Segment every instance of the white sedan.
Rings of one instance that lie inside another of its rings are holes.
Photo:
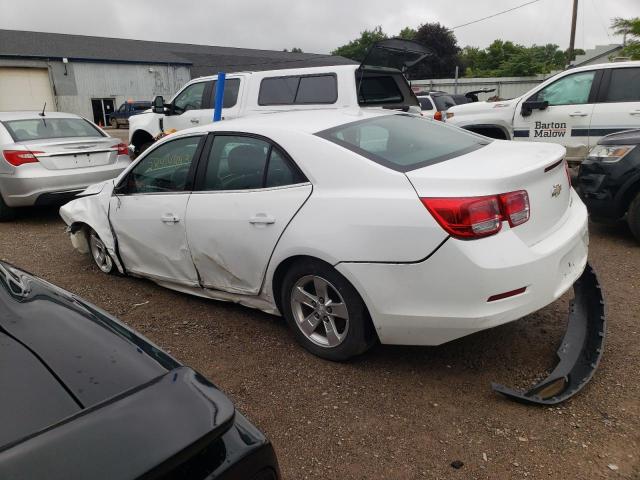
[[[281,113],[226,121],[172,134],[146,151],[115,180],[94,185],[59,210],[70,230],[73,244],[82,252],[89,252],[101,270],[148,278],[165,287],[204,297],[237,302],[285,317],[300,343],[314,354],[333,360],[343,360],[361,353],[378,341],[387,344],[435,345],[518,319],[551,303],[570,288],[586,267],[588,241],[586,208],[571,187],[564,160],[565,148],[550,144],[516,143],[494,140],[412,115],[388,111],[328,110]]]

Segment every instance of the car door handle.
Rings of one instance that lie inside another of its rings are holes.
[[[179,218],[172,214],[166,214],[161,217],[162,222],[165,223],[172,223],[174,224],[179,222],[180,220]]]
[[[249,223],[254,224],[274,224],[275,222],[275,218],[265,214],[257,214],[249,219]]]
[[[199,119],[198,119],[193,118],[189,121],[193,124],[199,124]]]
[[[571,117],[584,117],[588,116],[588,113],[580,112],[574,112],[568,115]]]

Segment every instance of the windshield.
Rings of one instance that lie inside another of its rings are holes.
[[[15,142],[44,139],[74,137],[101,137],[105,136],[103,133],[86,120],[79,118],[44,118],[3,121],[3,123]]]
[[[317,133],[317,135],[357,153],[373,161],[398,171],[404,172],[435,164],[480,148],[488,144],[489,140],[469,132],[421,117],[403,114],[382,116],[350,123]]]

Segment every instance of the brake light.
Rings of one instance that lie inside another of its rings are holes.
[[[440,111],[436,111],[434,115],[434,119],[440,121],[444,120],[443,119],[442,112]]]
[[[117,146],[117,154],[120,155],[129,155],[129,151],[128,146],[124,143],[119,143]]]
[[[530,209],[527,191],[522,190],[498,195],[475,197],[420,198],[423,204],[445,231],[456,238],[465,239],[472,239],[485,237],[498,233],[502,226],[502,221],[508,221],[510,226],[514,227],[525,223],[530,217]]]
[[[10,164],[16,167],[28,163],[32,163],[39,162],[35,154],[40,154],[45,152],[40,151],[18,150],[4,150],[3,155],[6,161]]]

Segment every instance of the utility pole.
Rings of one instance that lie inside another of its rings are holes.
[[[577,18],[578,8],[578,0],[573,0],[573,9],[571,29],[570,42],[568,52],[568,58],[567,63],[570,64],[573,59],[573,55],[575,42],[575,38]]]

